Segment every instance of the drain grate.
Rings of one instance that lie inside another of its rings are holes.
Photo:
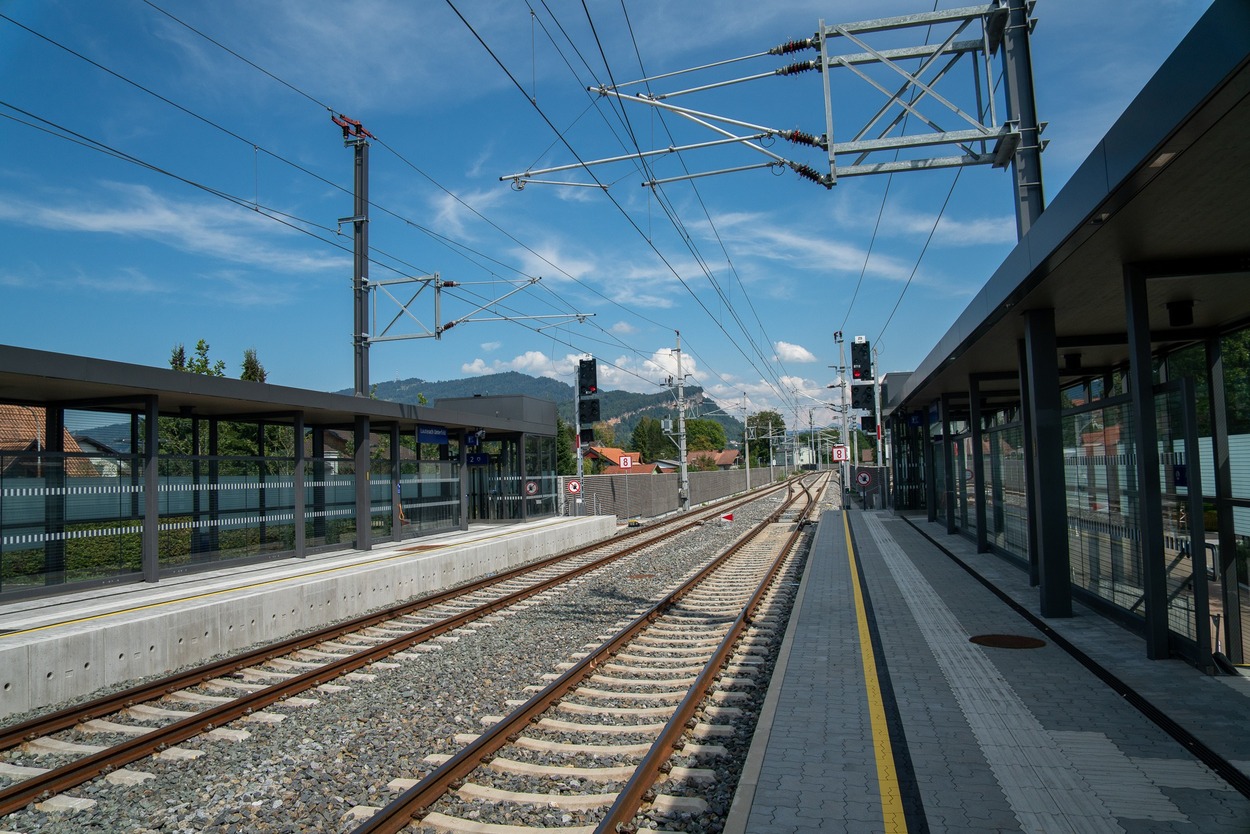
[[[1040,648],[1046,646],[1046,641],[1038,638],[1019,635],[1001,634],[987,634],[969,637],[970,642],[987,647],[1013,649],[1025,649]]]

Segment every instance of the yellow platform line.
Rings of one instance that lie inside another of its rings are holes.
[[[905,834],[907,827],[887,723],[883,697],[880,688],[864,602],[859,581],[859,575],[849,522],[849,513],[843,510],[844,531],[850,565],[851,585],[853,594],[867,698],[884,827],[886,834]]]

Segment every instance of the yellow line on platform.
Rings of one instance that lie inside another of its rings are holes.
[[[483,542],[509,535],[505,532],[445,544],[424,546],[412,545],[398,550],[393,554],[336,566],[248,584],[238,585],[220,590],[184,596],[158,602],[124,608],[89,616],[69,619],[25,629],[11,631],[0,635],[0,640],[51,629],[182,603],[278,584],[390,561],[418,554],[427,555],[435,551]]]
[[[849,512],[843,510],[844,530],[850,567],[850,580],[854,601],[873,743],[876,760],[879,791],[885,832],[889,834],[905,834],[907,827],[887,723],[883,698],[879,683],[863,597],[860,586],[857,564],[849,523]]]

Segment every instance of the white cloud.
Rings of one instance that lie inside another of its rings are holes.
[[[103,183],[106,194],[90,196],[80,194],[63,196],[60,201],[27,202],[11,194],[0,194],[0,221],[61,232],[94,233],[149,239],[182,251],[264,269],[292,273],[347,269],[350,273],[349,259],[319,251],[302,252],[297,248],[279,248],[277,241],[291,232],[257,213],[221,203],[172,199],[145,186],[116,183]]]
[[[489,342],[481,343],[480,347],[483,351],[492,352],[499,349],[502,345],[502,343],[497,341],[493,341]]]
[[[775,345],[776,357],[779,361],[786,362],[812,362],[817,361],[817,357],[807,349],[799,345],[793,344],[783,341],[778,341]]]

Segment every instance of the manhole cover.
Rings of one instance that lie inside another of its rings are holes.
[[[1003,634],[988,634],[984,635],[971,636],[970,641],[979,645],[996,648],[1021,649],[1041,648],[1047,644],[1041,639],[1027,636]]]

